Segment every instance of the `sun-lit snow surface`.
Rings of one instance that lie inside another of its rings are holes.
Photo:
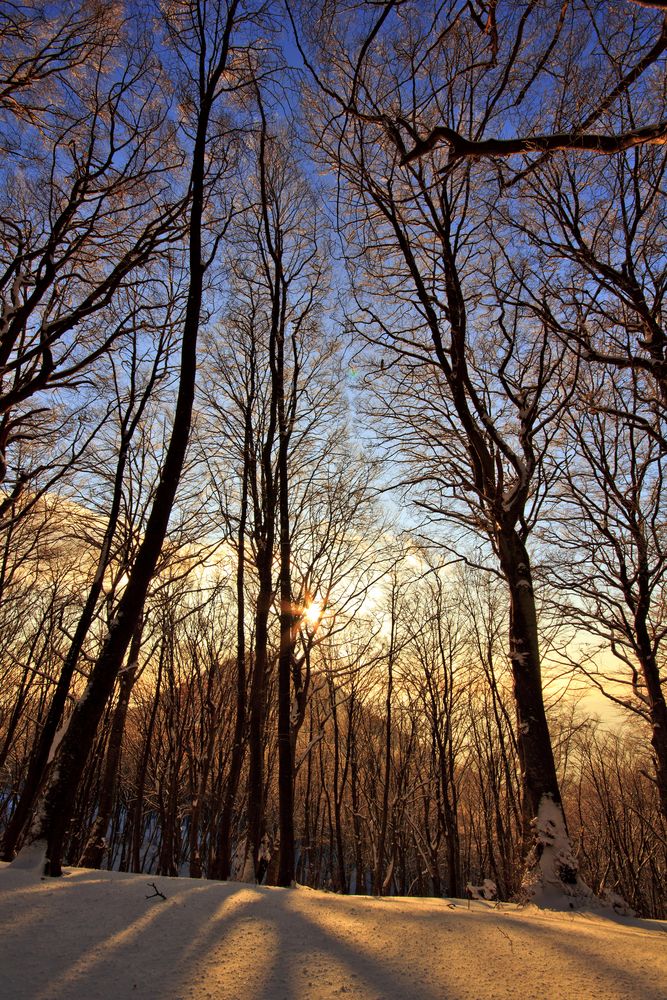
[[[74,869],[62,879],[41,880],[34,870],[0,867],[0,997],[15,1000],[94,1000],[98,998],[214,998],[220,1000],[321,1000],[341,996],[371,1000],[593,1000],[667,1000],[667,923],[583,914],[538,912],[477,901],[472,903],[431,900],[344,897],[303,889],[289,890]],[[153,880],[168,899],[151,896]]]

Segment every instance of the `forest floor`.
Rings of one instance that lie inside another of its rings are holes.
[[[504,904],[426,899],[347,897],[300,888],[289,890],[243,885],[72,869],[61,879],[42,879],[37,872],[0,865],[0,997],[6,1000],[125,1000],[129,998],[239,1000],[323,1000],[343,996],[360,1000],[619,1000],[667,1000],[667,923],[586,913],[541,911]],[[152,882],[167,898],[153,895]]]

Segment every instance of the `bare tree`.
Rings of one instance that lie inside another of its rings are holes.
[[[523,779],[523,825],[526,891],[539,893],[551,882],[566,892],[577,891],[576,863],[569,849],[543,700],[538,625],[528,540],[543,494],[543,456],[567,401],[569,376],[563,348],[549,336],[547,325],[531,323],[521,311],[506,304],[523,272],[488,215],[489,206],[479,193],[490,176],[465,160],[446,172],[441,158],[404,164],[395,143],[384,140],[376,96],[404,117],[418,119],[428,108],[472,130],[478,109],[493,106],[493,92],[470,66],[476,48],[467,32],[457,33],[445,45],[423,50],[429,19],[425,16],[392,42],[392,58],[366,56],[359,87],[372,120],[356,117],[349,126],[330,117],[327,130],[316,132],[323,157],[338,168],[342,184],[340,206],[354,286],[357,290],[355,329],[381,351],[378,412],[390,423],[394,455],[405,463],[404,479],[422,509],[436,519],[448,518],[488,540],[510,595],[509,639],[517,713],[517,739]],[[418,64],[425,87],[411,86]]]
[[[661,668],[664,661],[665,615],[665,579],[667,564],[664,510],[665,452],[659,440],[644,431],[644,423],[651,421],[651,412],[639,402],[638,374],[629,373],[623,378],[594,369],[579,381],[578,405],[568,424],[568,447],[562,449],[560,485],[554,496],[552,521],[548,533],[552,541],[549,576],[561,597],[557,612],[602,641],[603,649],[610,650],[621,670],[621,674],[605,666],[587,668],[588,675],[605,694],[640,715],[650,725],[656,781],[663,813],[667,819],[667,710]]]
[[[3,24],[8,34],[0,69],[1,117],[19,133],[20,141],[3,163],[3,193],[0,208],[0,477],[12,494],[24,488],[34,471],[21,462],[20,443],[42,433],[59,389],[79,389],[86,372],[122,338],[150,320],[151,309],[184,227],[183,211],[188,196],[182,176],[183,155],[169,112],[168,84],[157,57],[136,18],[123,16],[120,9],[66,4],[51,23],[51,13],[39,3],[32,8],[12,6]]]
[[[665,309],[666,270],[662,252],[665,236],[664,205],[664,181],[667,159],[663,148],[641,148],[614,158],[603,170],[593,157],[565,163],[552,162],[525,180],[520,190],[523,209],[518,212],[516,199],[508,201],[506,210],[517,239],[530,247],[531,269],[550,276],[538,300],[524,293],[524,306],[533,310],[557,335],[588,360],[622,372],[630,368],[640,374],[634,385],[644,404],[640,410],[626,409],[626,417],[640,422],[644,433],[662,436],[667,395]],[[645,98],[645,103],[664,102],[664,93],[656,86]],[[629,119],[637,112],[633,105],[623,112]]]
[[[662,2],[628,0],[636,8],[602,9],[574,1],[520,4],[513,0],[476,0],[461,7],[455,2],[425,6],[400,0],[364,0],[344,9],[336,0],[327,0],[317,6],[317,16],[297,17],[299,4],[286,4],[303,62],[318,87],[332,99],[340,117],[379,125],[399,151],[402,166],[425,157],[444,145],[449,166],[464,158],[502,159],[517,155],[541,154],[518,173],[521,177],[556,151],[586,151],[610,155],[644,144],[663,145],[667,139],[667,123],[654,108],[645,108],[647,123],[637,126],[635,121],[616,132],[608,127],[607,112],[651,85],[661,71],[662,58],[667,48],[667,29]],[[406,110],[388,100],[373,107],[368,104],[367,70],[391,37],[411,33],[413,50],[411,81],[416,81],[422,68],[445,48],[463,42],[469,53],[468,72],[484,85],[490,99],[479,107],[471,129],[447,118],[436,104]],[[334,58],[319,66],[317,56],[307,49],[307,41],[319,43],[319,53],[331,51],[325,42],[332,27],[340,33],[343,24],[344,43]],[[489,136],[495,130],[502,135]]]
[[[424,823],[425,841],[431,876],[434,880],[437,895],[441,895],[440,874],[438,859],[440,839],[444,839],[446,854],[447,895],[458,898],[463,896],[458,806],[461,739],[461,707],[465,700],[466,686],[457,675],[457,668],[463,667],[466,630],[460,592],[455,588],[451,594],[438,569],[433,567],[417,591],[417,603],[413,612],[413,620],[418,623],[413,643],[414,652],[404,672],[404,686],[416,692],[421,715],[428,725],[435,789],[429,788],[428,793],[436,811],[436,828],[431,838],[428,821]]]
[[[46,765],[87,637],[96,616],[110,566],[114,558],[120,569],[116,575],[118,580],[127,570],[134,555],[131,544],[125,545],[123,558],[117,558],[119,522],[131,523],[134,519],[126,508],[124,518],[123,512],[127,467],[135,437],[157,385],[164,377],[168,368],[167,351],[170,326],[167,314],[163,316],[164,325],[148,348],[140,345],[140,341],[148,340],[148,330],[137,331],[111,361],[113,390],[115,397],[113,408],[118,420],[118,438],[112,440],[111,449],[115,468],[111,474],[111,492],[105,528],[100,532],[93,530],[94,544],[98,542],[97,535],[102,533],[88,593],[70,643],[38,742],[32,753],[22,792],[4,836],[3,855],[6,860],[11,860],[31,811],[40,783],[44,780]],[[100,448],[95,457],[100,462]],[[104,599],[111,602],[109,592]],[[141,355],[146,351],[150,358]]]
[[[636,912],[653,914],[662,920],[666,911],[664,889],[667,877],[664,849],[664,826],[661,826],[658,799],[655,789],[641,775],[648,763],[642,745],[629,733],[604,731],[590,722],[579,726],[574,738],[573,765],[570,769],[570,809],[579,826],[578,852],[587,878],[595,891],[612,899],[621,910],[625,899]]]
[[[89,677],[86,692],[70,718],[67,731],[56,752],[52,774],[43,795],[43,801],[29,835],[29,843],[44,843],[47,858],[46,871],[51,875],[60,875],[64,835],[71,817],[76,790],[101,717],[143,607],[146,593],[160,554],[181,473],[190,433],[196,374],[196,352],[202,303],[204,274],[221,234],[220,229],[206,241],[206,212],[213,208],[211,182],[219,177],[225,161],[212,178],[207,164],[213,134],[220,138],[215,114],[216,104],[227,85],[222,78],[228,67],[233,35],[243,18],[255,16],[254,10],[246,14],[234,0],[228,6],[221,4],[205,12],[199,3],[184,3],[171,9],[171,20],[166,24],[177,47],[190,91],[193,139],[189,186],[188,245],[188,297],[182,328],[179,385],[171,436],[146,528],[107,639]]]

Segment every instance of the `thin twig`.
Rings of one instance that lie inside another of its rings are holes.
[[[152,883],[147,883],[148,886],[154,889],[154,893],[150,895],[145,897],[147,900],[152,898],[159,897],[166,901],[167,897],[159,890],[154,882],[150,882]]]

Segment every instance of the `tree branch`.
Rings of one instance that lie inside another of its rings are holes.
[[[401,164],[405,165],[424,156],[441,144],[448,144],[450,152],[450,161],[468,157],[505,157],[513,155],[525,155],[535,152],[552,152],[566,150],[585,150],[610,155],[641,144],[667,145],[667,120],[658,123],[616,134],[566,132],[509,139],[468,140],[457,132],[445,126],[437,126],[425,137],[416,141],[414,146],[401,157]]]

